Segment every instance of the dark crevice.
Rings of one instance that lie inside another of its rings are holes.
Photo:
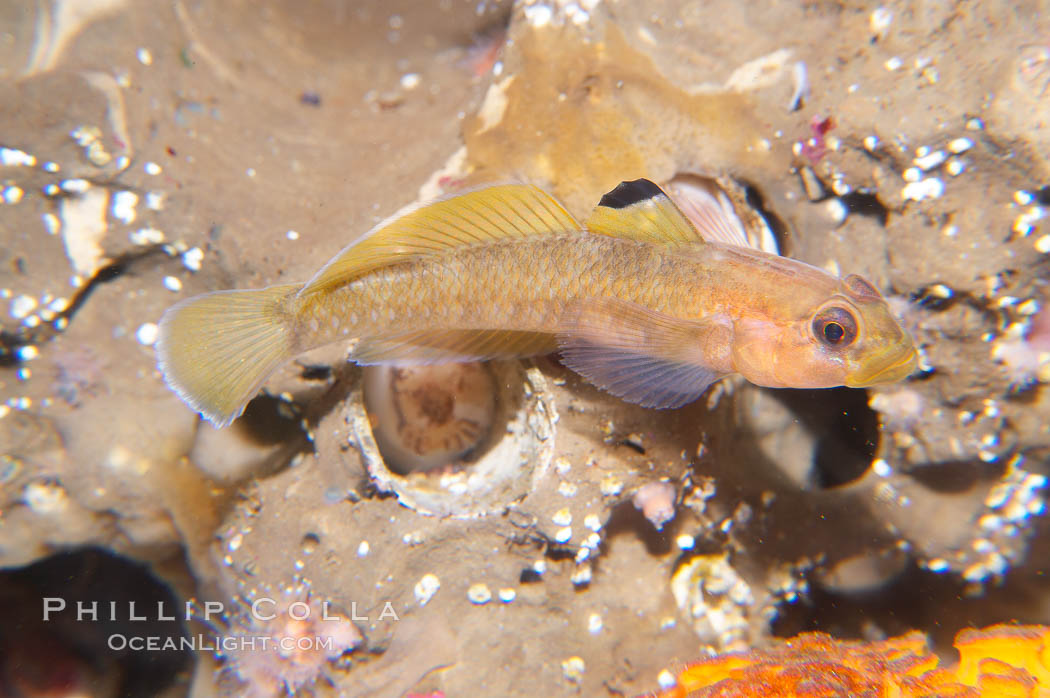
[[[0,367],[9,367],[16,366],[20,363],[18,351],[21,347],[46,343],[62,332],[100,284],[108,283],[119,278],[144,261],[161,256],[171,256],[170,245],[155,245],[121,255],[112,262],[101,268],[75,293],[66,309],[56,315],[55,319],[32,328],[21,326],[15,330],[0,330]]]
[[[767,206],[765,197],[755,185],[749,182],[742,181],[740,182],[744,189],[747,203],[766,223],[772,232],[777,244],[777,248],[781,254],[787,254],[788,226],[780,217]]]
[[[972,461],[950,461],[952,462],[930,463],[915,467],[908,470],[908,475],[919,482],[925,487],[931,490],[942,493],[957,493],[968,492],[980,481],[992,479],[998,479],[1001,475],[1001,468],[996,468],[987,463]]]
[[[1040,205],[1050,205],[1050,185],[1048,185],[1040,188],[1033,193],[1036,200]]]
[[[609,519],[605,526],[606,538],[609,542],[621,535],[633,535],[643,542],[649,554],[659,556],[669,554],[674,548],[674,542],[678,529],[678,517],[666,523],[661,530],[657,530],[651,522],[634,505],[630,499],[617,504],[612,510]]]
[[[165,650],[131,649],[131,638],[157,638],[161,643],[170,638],[177,648],[187,635],[184,608],[169,587],[154,576],[146,566],[97,547],[59,553],[22,568],[0,572],[0,695],[114,695],[134,697],[159,694],[191,667],[192,655],[188,650]]]
[[[882,203],[874,192],[863,190],[858,190],[846,194],[839,197],[839,201],[844,205],[851,214],[861,215],[873,218],[878,221],[884,227],[888,220],[888,210]]]
[[[800,422],[814,437],[816,444],[813,460],[813,469],[817,484],[825,488],[840,486],[856,481],[868,470],[877,450],[879,439],[879,422],[877,414],[869,407],[867,390],[848,388],[832,388],[820,390],[805,390],[785,389],[770,391],[772,395],[793,413]]]

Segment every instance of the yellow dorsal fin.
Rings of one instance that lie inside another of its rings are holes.
[[[300,295],[312,294],[339,286],[370,271],[420,256],[438,254],[453,248],[490,243],[498,240],[579,230],[580,226],[558,202],[535,186],[520,184],[509,184],[488,187],[403,210],[375,227],[361,239],[343,250],[320,270],[304,287]]]
[[[699,189],[687,199],[688,216],[656,185],[645,178],[622,183],[603,197],[586,223],[586,227],[589,231],[610,236],[675,246],[702,244],[706,242],[717,242],[750,247],[742,225],[724,194]]]

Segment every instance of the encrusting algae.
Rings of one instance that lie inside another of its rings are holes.
[[[838,640],[822,633],[808,633],[780,642],[766,650],[724,654],[690,665],[678,674],[676,686],[658,695],[663,698],[718,696],[722,698],[865,696],[884,698],[960,698],[997,697],[1032,698],[1050,696],[1050,628],[1043,626],[1016,626],[1000,625],[978,630],[962,630],[954,640],[961,659],[957,664],[941,667],[938,656],[930,652],[925,636],[917,631],[880,642]]]
[[[556,201],[533,185],[502,185],[480,189],[415,208],[386,221],[331,260],[309,282],[247,291],[220,291],[188,299],[164,313],[157,344],[159,364],[167,382],[186,402],[219,427],[231,423],[277,366],[302,352],[336,341],[350,341],[350,359],[360,364],[429,364],[530,356],[560,351],[564,363],[596,385],[630,402],[657,408],[679,407],[698,398],[715,380],[736,373],[761,386],[805,388],[870,385],[901,380],[915,369],[916,349],[874,286],[855,274],[840,279],[807,264],[752,248],[727,197],[714,192],[696,206],[693,225],[655,183],[638,180],[623,183],[604,197],[583,226]]]

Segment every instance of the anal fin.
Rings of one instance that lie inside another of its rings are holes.
[[[581,303],[569,328],[558,337],[563,363],[597,386],[626,401],[653,408],[675,408],[696,400],[711,384],[728,374],[727,361],[732,334],[731,324],[721,316],[695,320],[683,320],[618,299],[600,299]]]

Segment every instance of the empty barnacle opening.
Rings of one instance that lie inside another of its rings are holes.
[[[724,176],[716,178],[689,172],[678,172],[666,184],[667,194],[699,230],[703,231],[706,225],[702,212],[714,200],[728,214],[739,224],[750,245],[774,254],[782,254],[787,226],[765,206],[764,198],[754,185]]]
[[[889,211],[873,191],[859,189],[845,194],[839,197],[839,201],[845,206],[847,211],[851,214],[864,215],[875,219],[884,227],[888,221]]]
[[[776,248],[781,255],[789,256],[791,254],[788,224],[768,205],[766,198],[756,184],[741,180],[740,184],[744,187],[746,202],[763,221],[769,229],[776,243]]]
[[[754,435],[758,449],[800,487],[818,489],[842,486],[860,479],[869,469],[880,444],[880,426],[878,414],[869,406],[868,391],[864,389],[840,388],[810,390],[794,389],[766,390],[744,385],[736,398],[738,420]]]
[[[196,467],[221,482],[237,482],[250,476],[261,477],[277,472],[293,462],[298,455],[311,450],[310,438],[304,427],[298,409],[288,395],[276,396],[263,392],[248,403],[242,416],[225,428],[219,429],[204,421],[200,422],[193,444],[188,455]]]
[[[650,555],[663,556],[674,551],[674,543],[680,524],[677,517],[670,520],[660,529],[656,528],[641,509],[630,499],[625,499],[614,506],[611,510],[609,518],[604,527],[606,540],[610,546],[614,546],[617,539],[623,536],[634,537],[641,541]]]
[[[294,404],[284,397],[262,392],[248,403],[242,415],[229,428],[237,430],[243,438],[259,445],[272,445],[291,441],[304,435]]]
[[[0,571],[0,615],[4,620],[0,632],[0,689],[11,691],[11,695],[159,695],[175,683],[191,665],[192,655],[185,647],[189,638],[185,620],[185,608],[170,588],[141,563],[99,548],[90,547],[59,552],[23,567]],[[163,651],[151,650],[133,639],[172,644]]]
[[[816,436],[817,442],[813,463],[819,484],[826,488],[848,484],[862,477],[869,467],[877,451],[879,439],[879,422],[877,414],[870,408],[867,390],[842,387],[816,391],[789,390],[781,391],[778,397],[794,411]]]

